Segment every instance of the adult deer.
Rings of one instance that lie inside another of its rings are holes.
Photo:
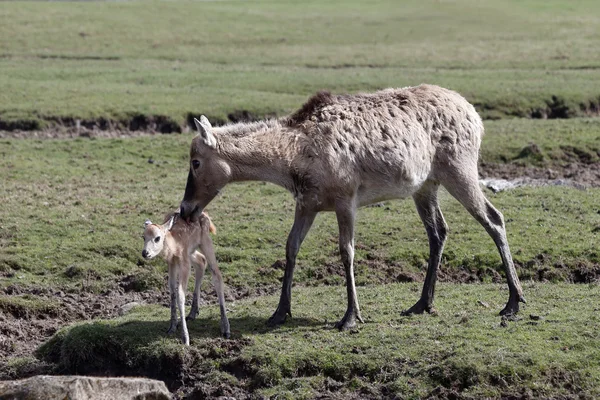
[[[486,198],[478,183],[478,153],[484,129],[480,118],[473,106],[457,93],[437,86],[422,86],[384,90],[370,94],[337,95],[321,92],[314,96],[298,111],[287,117],[255,123],[243,123],[213,128],[204,116],[194,122],[200,134],[191,143],[190,168],[184,198],[181,204],[181,215],[187,219],[196,217],[227,183],[238,181],[256,180],[272,182],[289,190],[296,198],[295,219],[286,245],[286,266],[279,305],[269,321],[271,325],[281,324],[291,312],[291,286],[297,253],[318,212],[331,210],[336,213],[339,229],[339,246],[346,277],[348,301],[346,314],[336,325],[339,329],[349,329],[362,320],[356,294],[353,269],[355,216],[358,207],[385,200],[412,196],[427,232],[430,246],[428,268],[420,300],[402,314],[431,312],[437,272],[447,234],[447,227],[438,204],[437,193],[440,184],[465,207],[493,239],[501,255],[509,286],[509,299],[501,315],[517,314],[520,302],[525,302],[508,245],[503,217]]]

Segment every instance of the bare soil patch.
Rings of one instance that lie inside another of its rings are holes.
[[[13,376],[11,370],[5,367],[9,359],[19,357],[30,357],[38,346],[45,342],[61,328],[72,322],[102,318],[111,318],[118,315],[122,306],[130,302],[149,303],[164,303],[168,298],[165,294],[157,292],[127,292],[120,290],[109,290],[100,294],[82,292],[78,293],[66,293],[62,291],[48,288],[25,288],[12,285],[3,289],[0,294],[5,295],[6,302],[0,302],[0,379],[8,379],[23,378],[43,372],[51,372],[49,365],[40,362],[39,369],[35,368],[23,375]],[[25,299],[33,299],[46,307],[33,308],[21,306],[16,302],[10,302],[14,300]]]
[[[600,163],[569,162],[563,165],[559,164],[544,168],[514,163],[500,164],[482,162],[479,168],[480,176],[485,179],[490,178],[498,178],[510,180],[526,177],[531,179],[552,180],[568,180],[574,184],[586,187],[600,187]]]
[[[160,115],[150,115],[136,114],[119,120],[104,118],[91,119],[87,120],[74,118],[47,118],[43,124],[41,120],[4,121],[0,120],[0,138],[39,139],[58,139],[84,137],[98,137],[107,138],[145,136],[159,134],[181,133],[195,130],[194,118],[200,118],[200,113],[188,113],[184,123],[181,124],[169,117]],[[220,118],[210,117],[211,123],[215,126],[220,126],[230,122],[234,123],[241,122],[251,122],[266,118],[273,118],[276,114],[258,115],[246,110],[235,110],[227,115],[227,120]]]

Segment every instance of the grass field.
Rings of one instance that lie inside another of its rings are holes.
[[[234,110],[247,110],[255,115],[282,114],[295,109],[311,94],[320,89],[343,92],[433,83],[458,90],[477,105],[482,115],[492,118],[508,115],[564,117],[598,112],[600,100],[600,57],[597,50],[597,27],[600,22],[600,5],[595,1],[526,1],[486,2],[464,0],[457,2],[441,1],[321,2],[263,1],[246,4],[235,1],[203,2],[141,2],[3,2],[0,13],[0,120],[5,128],[37,129],[59,119],[68,124],[70,119],[122,121],[128,127],[133,117],[168,117],[167,130],[185,125],[188,113],[203,113],[222,122]]]
[[[428,239],[411,200],[386,202],[360,209],[356,232],[356,281],[365,324],[343,334],[331,328],[344,311],[344,275],[338,253],[336,222],[332,214],[319,215],[301,250],[294,278],[292,317],[284,326],[269,330],[264,323],[276,306],[294,204],[292,196],[279,187],[258,182],[230,185],[207,209],[219,230],[213,238],[226,285],[232,340],[218,339],[218,312],[209,282],[203,285],[205,303],[198,319],[190,324],[191,347],[183,348],[176,337],[167,337],[166,266],[159,259],[148,263],[141,258],[143,221],[148,218],[157,221],[181,202],[187,174],[190,133],[136,137],[45,140],[0,139],[0,380],[40,373],[149,376],[164,380],[177,398],[316,398],[594,398],[600,396],[598,316],[600,264],[600,118],[582,118],[597,115],[600,108],[600,56],[596,48],[600,7],[595,1],[490,1],[350,2],[232,1],[2,2],[0,8],[0,130],[49,130],[82,119],[84,126],[119,130],[185,130],[190,115],[207,114],[215,124],[228,121],[229,114],[245,110],[253,116],[282,115],[297,108],[315,91],[353,92],[428,82],[456,89],[472,101],[487,120],[480,158],[483,175],[555,176],[589,186],[584,190],[566,186],[528,187],[486,195],[504,213],[509,241],[527,299],[518,320],[505,321],[497,315],[508,297],[500,257],[490,237],[447,192],[441,191],[441,207],[450,229],[442,262],[435,314],[405,318],[398,314],[417,300],[428,257]],[[116,318],[122,304],[134,300],[144,304]]]
[[[184,189],[190,135],[167,135],[148,138],[55,140],[2,140],[0,170],[6,178],[3,190],[4,203],[0,213],[3,229],[0,270],[12,276],[4,282],[70,284],[81,285],[81,278],[91,274],[90,284],[100,290],[124,275],[132,273],[162,285],[162,272],[146,265],[141,258],[141,232],[144,219],[160,220],[170,210],[177,208]],[[548,187],[521,189],[489,196],[506,216],[509,238],[523,276],[536,278],[543,269],[547,279],[570,280],[573,270],[600,262],[597,245],[600,223],[600,189],[580,189]],[[268,183],[233,184],[207,208],[219,230],[214,239],[227,283],[238,291],[255,291],[264,286],[273,286],[282,272],[271,265],[284,257],[286,236],[292,223],[294,203],[292,196],[282,189]],[[424,266],[428,252],[427,237],[411,200],[384,203],[379,207],[364,208],[359,215],[357,234],[357,282],[364,284],[394,281],[400,272],[414,274]],[[561,161],[559,144],[571,134],[578,138],[569,142],[582,152],[596,156],[600,138],[600,120],[571,120],[548,126],[549,121],[503,120],[488,124],[482,151],[482,162],[509,160],[519,164],[552,165]],[[442,192],[442,207],[450,228],[450,237],[443,261],[451,276],[464,272],[486,275],[486,269],[501,270],[501,263],[493,243],[483,230],[453,198]],[[333,214],[325,214],[318,218],[301,253],[296,281],[304,284],[343,283],[343,271],[338,261],[337,230]],[[538,143],[541,152],[534,157],[518,157],[530,142]]]

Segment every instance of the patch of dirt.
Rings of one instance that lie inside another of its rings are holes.
[[[592,262],[586,263],[581,262],[574,265],[567,265],[547,254],[541,253],[526,261],[515,259],[515,265],[519,276],[523,279],[545,282],[566,282],[580,284],[600,282],[600,264]],[[369,273],[369,282],[384,284],[403,282],[423,282],[427,270],[425,254],[422,259],[408,260],[410,264],[382,259],[368,253],[367,258],[355,261],[355,270]],[[476,264],[457,265],[457,260],[448,261],[446,253],[438,270],[438,281],[449,283],[505,283],[506,280],[499,257],[497,267],[482,267]],[[345,272],[341,262],[327,263],[315,271],[310,285],[342,285],[345,280]],[[266,291],[272,294],[279,293],[280,287],[271,287]],[[424,265],[417,270],[413,269],[415,263]]]
[[[600,115],[600,97],[590,97],[589,99],[580,101],[578,104],[572,101],[567,100],[561,96],[553,95],[544,101],[545,105],[531,108],[525,107],[520,107],[510,103],[484,102],[474,102],[473,104],[481,116],[485,119],[500,119],[508,117],[514,117],[538,119],[564,119],[580,117],[594,117]]]
[[[89,119],[65,118],[47,118],[42,121],[37,119],[12,121],[4,121],[0,119],[0,138],[15,138],[54,139],[83,137],[106,138],[137,136],[144,136],[195,131],[194,117],[200,119],[201,113],[188,113],[184,124],[180,124],[170,117],[161,115],[154,115],[134,114],[119,120],[105,118]],[[241,122],[251,122],[266,118],[275,118],[275,114],[258,115],[246,110],[236,110],[228,114],[228,119],[209,117],[212,126],[220,126],[230,122],[234,123]]]
[[[521,165],[516,163],[499,164],[482,162],[479,167],[480,176],[484,179],[495,178],[499,178],[509,180],[523,178],[527,178],[543,180],[567,180],[575,184],[585,187],[600,187],[600,162],[588,163],[578,161],[574,162],[569,162],[564,165],[556,165],[549,168],[545,168]]]
[[[591,266],[587,265],[581,265],[572,272],[572,283],[589,283],[600,282],[600,265],[595,265]]]
[[[356,268],[366,268],[370,275],[370,279],[376,279],[382,284],[402,282],[423,282],[425,277],[426,267],[418,271],[407,270],[407,267],[397,262],[392,262],[380,259],[369,259],[367,260],[356,260],[355,265]],[[461,283],[475,283],[488,282],[499,283],[503,282],[503,277],[499,272],[492,268],[488,268],[473,270],[467,267],[455,268],[451,267],[447,267],[442,263],[438,271],[438,282]],[[340,280],[331,278],[335,276],[345,279],[345,272],[341,262],[338,263],[328,263],[323,266],[323,270],[320,270],[315,273],[315,278],[321,281],[326,285],[338,285]],[[427,261],[424,257],[423,262]]]
[[[0,310],[0,380],[16,378],[9,369],[4,367],[10,358],[21,357],[30,357],[36,348],[48,339],[61,328],[74,321],[89,320],[97,318],[112,318],[118,316],[121,306],[131,302],[161,303],[163,299],[167,298],[165,294],[154,292],[135,293],[118,290],[110,290],[100,294],[82,292],[78,293],[66,293],[62,291],[42,287],[26,288],[12,285],[3,289],[0,294],[9,297],[29,297],[52,305],[51,312],[45,312],[43,307],[36,311],[30,311],[18,306],[11,305],[8,301]],[[20,375],[19,378],[35,375],[38,371],[33,367],[30,374]]]
[[[254,398],[249,392],[238,386],[231,385],[229,382],[213,383],[207,383],[200,380],[191,388],[176,392],[175,398],[182,399],[231,399],[242,400]]]
[[[117,138],[130,137],[151,136],[161,134],[160,132],[136,131],[130,131],[113,129],[109,130],[92,129],[92,130],[83,129],[79,130],[61,127],[53,127],[46,129],[40,129],[26,130],[17,128],[13,130],[4,130],[0,129],[0,139],[8,138],[15,139],[62,139],[86,137],[89,138]]]
[[[39,120],[5,121],[0,120],[0,137],[23,138],[58,138],[81,137],[116,137],[124,135],[133,135],[155,133],[182,133],[182,127],[170,117],[161,115],[152,115],[134,114],[128,117],[118,120],[110,119],[102,117],[95,119],[59,118],[57,117],[47,118],[43,121]]]

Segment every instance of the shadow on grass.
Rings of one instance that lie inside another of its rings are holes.
[[[99,321],[80,324],[61,330],[37,350],[36,355],[43,360],[58,364],[62,370],[70,373],[116,375],[141,374],[168,380],[170,370],[174,373],[189,364],[193,359],[206,357],[205,353],[218,354],[230,356],[240,352],[242,348],[253,341],[243,336],[250,334],[259,334],[275,331],[283,333],[302,327],[308,327],[315,330],[326,329],[325,322],[307,318],[290,318],[283,326],[271,328],[266,325],[266,319],[250,316],[230,318],[231,339],[222,339],[218,319],[211,318],[188,321],[188,328],[192,346],[184,347],[179,340],[180,330],[174,335],[168,335],[169,320],[131,320],[123,322],[116,320]]]
[[[309,318],[288,318],[284,324],[279,326],[274,327],[268,326],[266,318],[249,316],[243,317],[233,317],[229,318],[231,334],[231,340],[239,339],[248,334],[262,334],[270,332],[277,332],[286,333],[299,327],[311,328],[315,330],[326,328],[326,323],[320,320]],[[206,319],[198,318],[192,321],[187,321],[187,326],[191,339],[198,338],[215,338],[220,337],[220,320],[212,318]],[[141,324],[148,323],[155,324],[159,332],[162,332],[162,336],[168,336],[166,333],[170,325],[169,321],[130,321],[121,325],[130,324]],[[181,334],[179,328],[177,334]]]
[[[187,322],[192,346],[183,346],[179,340],[180,330],[174,335],[167,335],[169,321],[159,320],[132,320],[121,322],[114,320],[98,321],[74,325],[58,332],[47,342],[38,348],[35,355],[40,359],[55,364],[57,373],[62,374],[71,374],[113,376],[142,376],[163,380],[171,390],[179,386],[190,371],[195,371],[201,374],[214,368],[214,364],[229,363],[240,355],[244,347],[252,344],[253,340],[245,335],[266,333],[273,331],[284,333],[302,327],[316,330],[327,329],[323,321],[306,318],[290,318],[283,327],[269,328],[266,324],[266,319],[249,316],[230,318],[231,332],[231,339],[225,339],[220,336],[219,320],[214,318],[198,319]]]

